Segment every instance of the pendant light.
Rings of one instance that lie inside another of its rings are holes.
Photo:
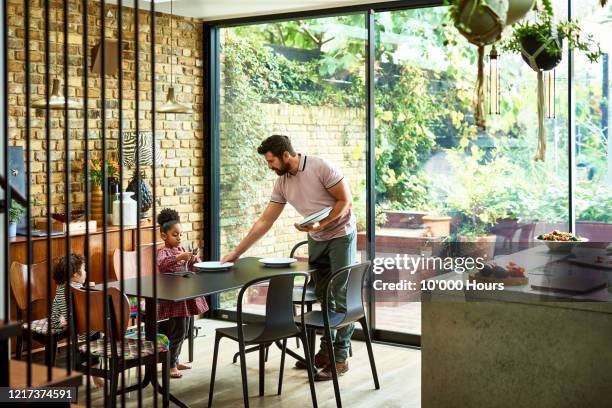
[[[68,101],[61,93],[60,81],[57,77],[57,58],[58,26],[57,9],[55,15],[55,24],[56,22],[54,47],[56,63],[54,63],[55,73],[52,83],[52,87],[51,94],[49,98],[49,109],[56,110],[61,110],[65,108],[66,104],[69,110],[74,110],[81,109],[82,107],[81,103],[73,99],[68,98]],[[32,107],[36,109],[47,109],[47,101],[45,97],[32,103]]]
[[[170,86],[168,89],[166,97],[166,102],[160,106],[157,110],[158,113],[193,113],[191,108],[176,101],[173,83],[174,83],[173,72],[173,61],[174,57],[173,48],[173,1],[171,1],[171,14],[170,18],[171,40],[171,52],[170,56],[171,60]]]
[[[500,91],[499,68],[499,56],[496,49],[495,45],[493,45],[489,55],[489,76],[488,80],[489,84],[489,106],[488,113],[497,115],[500,114]]]

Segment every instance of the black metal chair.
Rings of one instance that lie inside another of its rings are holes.
[[[380,389],[373,353],[370,334],[366,316],[363,295],[363,287],[371,262],[360,263],[336,270],[328,283],[324,294],[322,311],[313,311],[304,314],[299,323],[304,322],[306,328],[310,330],[323,329],[330,352],[329,356],[331,365],[334,389],[337,407],[341,408],[341,399],[339,390],[338,377],[336,370],[336,363],[331,336],[331,330],[339,328],[355,322],[359,322],[364,332],[375,388]],[[333,284],[338,279],[347,279],[346,300],[346,313],[330,311],[328,306]]]
[[[306,291],[304,298],[305,311],[312,311],[313,307],[313,304],[317,302],[317,298],[315,292],[314,281],[308,277],[305,280],[304,284]],[[297,307],[302,304],[302,287],[295,287],[293,293],[293,299],[294,315],[297,316]],[[291,251],[289,257],[293,258],[300,247],[308,243],[309,241],[305,240],[296,244]],[[314,335],[309,334],[309,340],[311,347],[311,353],[313,349],[315,341]],[[259,350],[257,346],[246,350],[245,352],[248,353]],[[233,357],[233,363],[236,363],[240,353],[235,353]],[[268,359],[269,345],[266,347],[265,362]],[[299,348],[299,339],[296,337],[296,347]]]
[[[286,344],[288,338],[296,337],[300,339],[304,347],[305,359],[309,368],[308,375],[313,407],[317,407],[316,394],[314,384],[314,378],[306,334],[303,328],[306,327],[303,319],[304,313],[300,314],[300,327],[295,323],[296,318],[293,314],[293,294],[295,277],[308,277],[306,273],[295,272],[281,274],[253,280],[243,286],[239,293],[237,303],[237,326],[216,330],[215,342],[210,384],[208,407],[212,407],[219,343],[224,336],[238,342],[239,350],[244,404],[245,408],[249,408],[245,345],[259,345],[259,395],[264,396],[265,358],[265,347],[274,342],[282,340],[283,351],[281,357],[279,380],[277,394],[281,395]],[[252,286],[268,281],[268,295],[266,299],[266,314],[263,322],[243,324],[243,318],[242,305],[245,292]],[[302,289],[302,307],[306,290]]]
[[[104,293],[100,291],[86,291],[81,289],[71,288],[72,294],[72,309],[71,342],[72,352],[75,357],[72,361],[72,368],[81,372],[89,373],[94,376],[107,378],[110,382],[110,393],[107,399],[107,407],[117,407],[117,395],[134,390],[142,385],[138,384],[122,389],[118,388],[120,371],[135,367],[148,366],[155,372],[157,363],[162,363],[163,408],[169,406],[169,371],[170,367],[169,342],[166,336],[157,334],[157,353],[154,348],[154,341],[146,339],[146,332],[128,331],[129,311],[129,304],[127,296],[114,287],[109,287],[107,291],[107,303],[104,299]],[[92,341],[87,333],[87,325],[91,331],[102,332],[104,336]],[[104,368],[96,368],[88,366],[92,357],[100,361],[104,360]],[[83,335],[87,338],[81,344],[77,341],[78,335]],[[121,315],[121,303],[123,303],[123,319]],[[157,382],[156,378],[151,380],[156,387]],[[89,312],[87,308],[87,299],[89,295]],[[124,349],[120,350],[123,342]]]

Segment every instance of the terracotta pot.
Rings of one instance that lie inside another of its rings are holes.
[[[495,252],[496,235],[487,235],[485,236],[459,236],[458,239],[459,254],[464,257],[479,258],[484,258],[485,262],[492,260]]]
[[[430,233],[432,237],[444,237],[450,235],[450,225],[452,218],[449,216],[444,216],[426,215],[422,217],[422,224],[425,229]]]
[[[103,224],[104,214],[103,193],[101,187],[97,186],[92,186],[91,197],[90,209],[91,215],[91,219],[96,220],[99,226]]]

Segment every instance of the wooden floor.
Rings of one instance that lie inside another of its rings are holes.
[[[353,341],[353,358],[349,359],[350,371],[339,379],[344,408],[369,408],[373,407],[396,408],[420,407],[420,351],[407,348],[377,344],[373,345],[381,386],[381,390],[375,390],[368,361],[365,343],[358,341]],[[258,353],[252,353],[247,357],[250,403],[251,407],[282,408],[312,407],[306,372],[293,368],[294,360],[290,357],[286,359],[282,396],[276,395],[280,357],[280,350],[271,347],[269,359],[266,365],[266,392],[264,397],[258,397]],[[214,340],[214,328],[233,325],[227,322],[206,320],[197,320],[196,325],[201,326],[200,334],[195,343],[195,358],[193,369],[185,371],[182,379],[171,379],[171,392],[192,407],[205,407],[208,401],[209,380]],[[239,364],[232,364],[232,357],[238,348],[237,343],[226,339],[221,340],[213,407],[243,407]],[[336,406],[331,382],[316,383],[318,403],[320,408],[331,408]],[[143,390],[143,407],[153,407],[151,386]],[[92,406],[103,406],[103,393],[96,389],[92,394]],[[133,392],[130,398],[126,398],[126,407],[138,407],[138,393]],[[185,342],[180,361],[187,361],[187,347]],[[85,402],[85,387],[79,391],[81,404]],[[136,372],[131,372],[131,381],[135,382]],[[295,349],[295,341],[291,340],[289,344]],[[161,395],[157,404],[161,406]]]

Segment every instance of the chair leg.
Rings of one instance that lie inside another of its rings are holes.
[[[16,358],[17,360],[21,360],[22,354],[23,340],[23,336],[17,336],[16,341]]]
[[[117,359],[113,358],[110,362],[109,366],[111,371],[110,382],[110,395],[107,399],[107,403],[109,408],[115,408],[117,405],[117,395],[119,378],[118,365]]]
[[[316,332],[315,328],[307,331],[308,335],[309,346],[309,350],[312,361],[314,361],[316,345]]]
[[[51,336],[50,353],[50,364],[55,367],[58,346],[57,348],[57,340],[55,336]]]
[[[313,408],[317,408],[318,406],[315,387],[314,382],[314,374],[313,359],[311,358],[311,354],[309,350],[309,341],[307,337],[306,330],[303,329],[300,333],[299,337],[302,342],[304,350],[304,356],[307,366],[307,367],[311,397]]]
[[[239,343],[240,351],[240,359],[241,373],[243,393],[244,407],[249,408],[248,391],[247,373],[246,366],[246,358],[245,347],[243,343]]]
[[[373,352],[371,341],[371,338],[366,319],[364,316],[363,318],[359,320],[360,323],[365,336],[367,349],[371,368],[375,386],[376,389],[380,389],[380,386],[377,373]]]
[[[333,382],[337,408],[341,408],[342,406],[340,393],[339,386],[338,377],[336,369],[336,362],[334,348],[334,344],[332,340],[331,331],[331,327],[326,327],[325,331],[328,353],[330,360],[331,370]]]
[[[259,347],[259,396],[263,396],[265,392],[265,367],[266,351],[266,347],[263,343]]]
[[[294,303],[293,308],[293,314],[294,316],[298,316],[297,311],[297,307]],[[300,346],[300,344],[299,337],[296,337],[296,348],[299,348]],[[280,393],[279,394],[280,396]]]
[[[213,363],[211,373],[209,396],[208,407],[211,408],[212,404],[214,389],[215,378],[218,354],[219,344],[221,337],[218,333],[216,333],[215,340],[213,358]]]
[[[267,346],[266,344],[265,353],[265,362],[268,362],[269,350],[269,349],[271,345],[272,344],[268,344]]]
[[[164,389],[163,398],[163,407],[169,407],[169,398],[170,378],[169,374],[170,360],[170,353],[166,351],[164,360],[162,362],[162,385]],[[155,368],[154,371],[155,373]]]
[[[55,356],[57,348],[57,341],[55,340],[55,336],[51,335],[49,339],[49,343],[47,348],[47,344],[45,341],[45,365],[51,366],[55,365]]]
[[[188,352],[189,356],[188,360],[190,363],[193,362],[194,358],[194,340],[193,336],[194,330],[194,316],[191,316],[189,320],[188,339]]]
[[[277,395],[281,395],[282,390],[282,386],[284,369],[285,357],[286,351],[287,339],[283,339],[282,345],[281,360],[280,366],[279,379],[278,390]]]

